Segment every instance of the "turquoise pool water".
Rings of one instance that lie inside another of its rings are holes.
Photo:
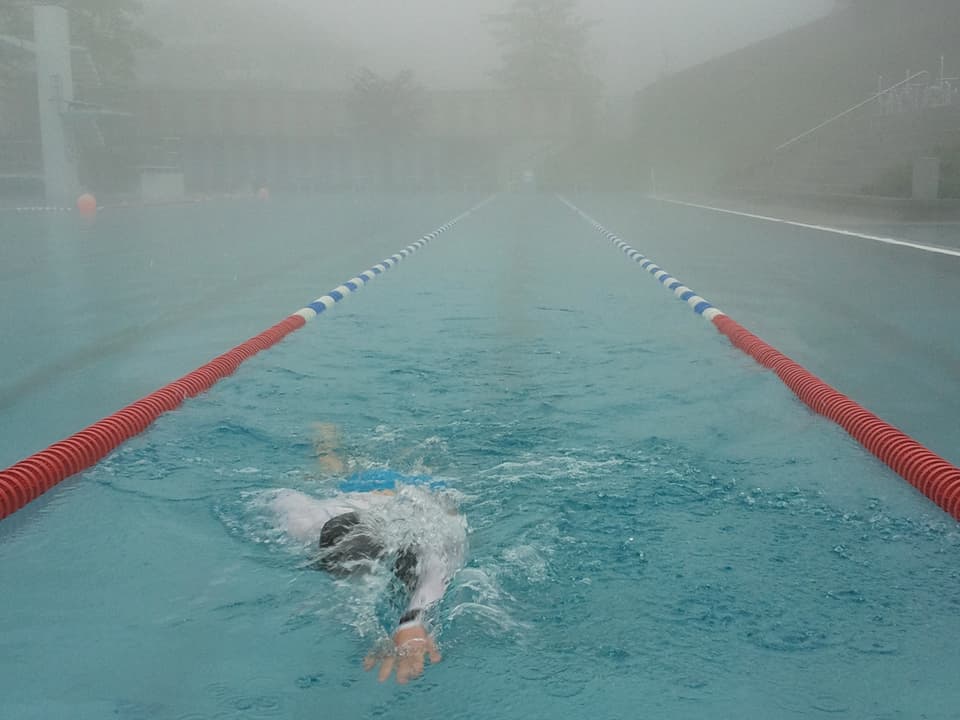
[[[151,428],[91,471],[73,478],[1,525],[0,710],[16,718],[525,717],[953,718],[960,694],[953,680],[959,652],[949,631],[960,607],[957,525],[830,423],[812,414],[771,374],[759,368],[550,196],[503,196],[327,314]],[[329,198],[318,202],[119,211],[86,228],[71,218],[1,217],[6,262],[1,279],[9,348],[3,357],[1,457],[6,465],[153,390],[259,331],[472,205],[477,197]],[[923,296],[956,288],[957,272],[945,263],[666,208],[623,197],[583,197],[578,204],[752,330],[938,451],[954,450],[956,321]],[[428,465],[457,493],[469,525],[470,554],[436,615],[443,661],[410,686],[380,685],[359,666],[373,639],[358,620],[367,596],[310,570],[251,509],[251,497],[278,486],[325,494],[311,453],[310,424],[339,422],[355,454],[405,470]],[[895,270],[908,278],[864,298],[865,289]],[[903,358],[888,357],[888,327],[900,328]]]

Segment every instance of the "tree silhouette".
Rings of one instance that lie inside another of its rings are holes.
[[[425,104],[425,91],[416,80],[412,71],[404,70],[391,78],[382,76],[364,67],[355,78],[349,102],[355,134],[362,140],[369,158],[374,159],[371,183],[386,189],[397,187],[398,158],[403,155],[404,148],[417,134],[421,126]]]
[[[364,66],[354,79],[350,102],[350,108],[355,128],[358,133],[383,139],[404,139],[417,133],[422,121],[426,93],[411,70],[403,70],[392,78],[383,77]]]
[[[0,34],[10,37],[32,40],[32,27],[28,19],[26,8],[4,4],[0,6]],[[0,42],[0,88],[10,85],[18,74],[22,73],[29,65],[28,56],[22,51],[15,47]]]
[[[593,23],[577,14],[578,0],[515,0],[508,11],[488,16],[492,34],[501,52],[501,66],[492,73],[507,89],[530,92],[562,92],[587,93],[597,90],[598,82],[588,68],[587,51]]]
[[[71,40],[73,44],[86,47],[106,84],[127,85],[135,79],[135,50],[155,41],[136,24],[143,8],[138,0],[65,0],[62,4],[70,12]],[[0,7],[0,33],[32,41],[32,8],[25,4],[5,4]],[[0,75],[10,75],[25,71],[31,64],[28,56],[15,48],[0,46]]]

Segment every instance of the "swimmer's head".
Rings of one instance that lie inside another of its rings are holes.
[[[387,553],[383,544],[376,540],[361,523],[359,516],[355,511],[334,517],[323,526],[319,543],[320,554],[314,564],[315,568],[342,577],[370,572],[376,562],[382,559]],[[393,572],[412,593],[416,583],[418,566],[417,552],[412,548],[403,548],[397,553],[394,563]]]
[[[355,511],[334,517],[323,526],[319,542],[319,556],[315,563],[316,568],[341,576],[369,571],[372,563],[384,555],[386,549],[361,525],[359,516]]]

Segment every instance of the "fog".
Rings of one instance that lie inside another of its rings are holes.
[[[719,3],[711,0],[589,0],[580,4],[582,15],[596,23],[591,53],[594,69],[611,92],[629,92],[653,80],[663,69],[678,69],[741,46],[827,12],[835,4],[830,0],[737,0]],[[503,10],[510,4],[504,0],[484,0],[466,3],[444,2],[440,0],[412,0],[403,3],[360,0],[351,3],[285,1],[329,23],[329,27],[340,33],[374,65],[386,68],[400,64],[410,64],[429,84],[448,88],[489,85],[489,68],[497,62],[496,50],[483,23],[486,15]]]
[[[960,336],[960,244],[960,0],[0,0],[0,458],[0,718],[546,718],[946,718],[960,703],[954,626],[960,603]]]
[[[344,71],[363,64],[383,73],[409,67],[431,88],[460,90],[492,86],[490,71],[499,58],[489,31],[487,16],[508,9],[510,0],[474,0],[470,2],[450,2],[446,0],[350,0],[277,0],[268,11],[263,3],[206,1],[206,11],[192,3],[190,14],[220,18],[216,21],[238,30],[248,24],[253,32],[260,27],[267,47],[283,48],[289,36],[275,33],[272,24],[291,30],[291,11],[308,22],[299,31],[315,36],[318,45],[335,48],[337,56],[324,77],[314,79],[332,86],[344,85],[349,80]],[[833,9],[834,0],[734,0],[720,3],[709,0],[590,0],[580,3],[580,14],[595,23],[589,53],[592,68],[610,93],[629,93],[647,84],[664,72],[676,71],[823,15]],[[196,35],[198,26],[169,23],[165,10],[183,6],[181,0],[147,0],[148,20],[160,18],[166,42],[177,43],[168,33]],[[224,18],[232,13],[249,14],[248,23],[238,16]]]
[[[60,101],[81,103],[42,124],[37,102],[38,77],[26,46],[33,34],[29,2],[0,6],[0,159],[1,193],[70,203],[81,185],[106,195],[137,197],[142,167],[171,167],[183,176],[161,194],[196,196],[258,191],[262,183],[282,192],[364,190],[510,189],[529,176],[542,188],[585,187],[639,191],[781,187],[905,196],[913,156],[936,153],[953,169],[952,119],[937,116],[917,125],[916,114],[956,105],[960,57],[951,56],[959,6],[946,0],[868,0],[675,0],[671,2],[612,0],[409,0],[403,3],[378,0],[75,0],[67,6],[72,45],[72,84],[64,89],[59,72],[45,75]],[[60,164],[61,190],[50,191],[51,163]],[[41,128],[56,151],[42,156]]]

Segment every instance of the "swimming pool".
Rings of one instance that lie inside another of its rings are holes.
[[[0,525],[0,568],[6,609],[0,621],[0,706],[14,718],[379,717],[713,717],[951,718],[958,699],[953,669],[960,655],[947,631],[960,605],[957,525],[832,424],[808,411],[788,390],[613,250],[552,196],[503,196],[365,290],[153,426],[94,469],[65,483]],[[83,229],[73,217],[0,219],[24,266],[3,270],[11,337],[24,338],[4,359],[2,459],[8,464],[190,370],[456,215],[477,197],[371,197],[116,212]],[[902,360],[875,350],[892,346],[887,332],[845,322],[833,299],[861,295],[904,255],[725,222],[623,196],[578,197],[579,204],[750,328],[882,415],[956,462],[955,394],[948,369],[957,329],[945,311],[915,324],[879,311],[877,325],[903,327]],[[319,420],[340,423],[357,454],[404,469],[427,464],[459,492],[470,527],[470,558],[439,609],[439,637],[445,660],[410,686],[379,685],[359,667],[372,639],[358,620],[365,599],[311,571],[251,509],[249,497],[274,486],[323,493],[311,454],[309,426]],[[932,296],[956,286],[946,265],[910,258],[925,275],[867,298],[892,312],[933,283]],[[916,359],[913,391],[889,381],[898,366]],[[831,268],[855,287],[832,290]],[[769,284],[746,289],[761,267]],[[936,335],[937,354],[922,345]]]

